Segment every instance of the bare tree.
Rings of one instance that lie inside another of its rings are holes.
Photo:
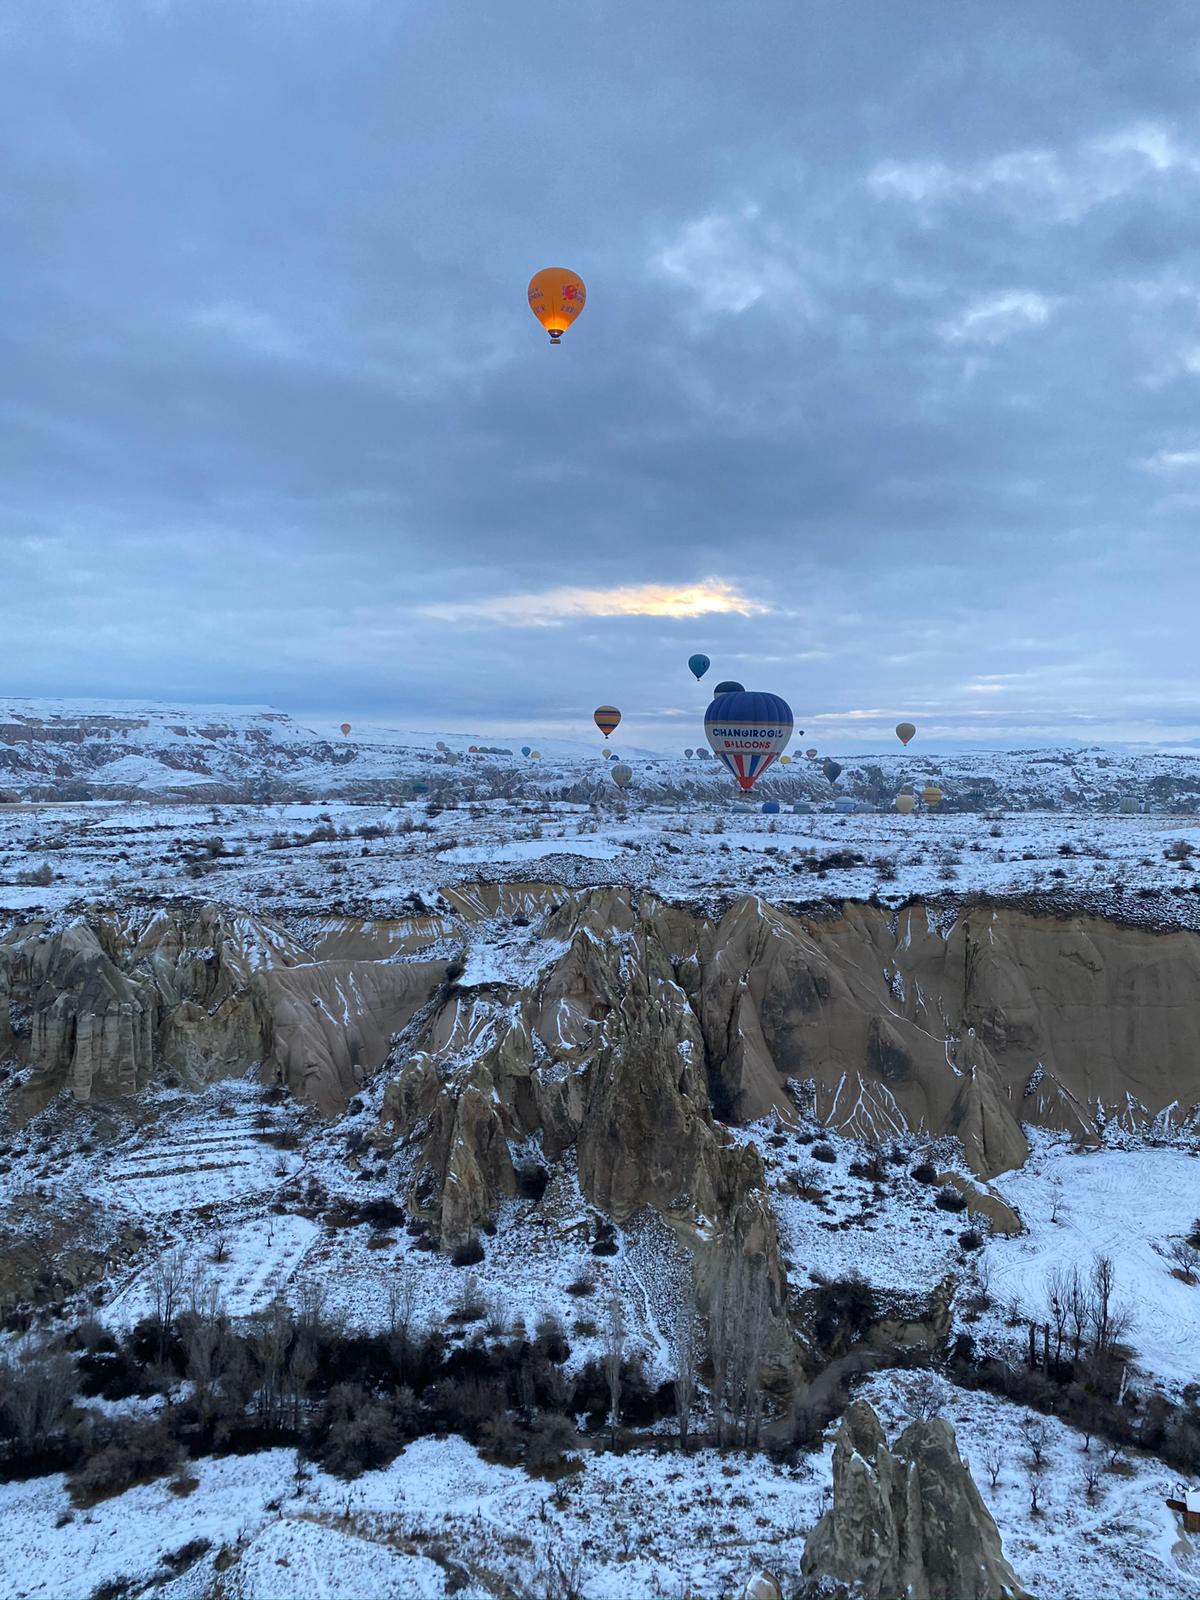
[[[1001,1446],[998,1442],[993,1441],[987,1447],[983,1455],[983,1464],[988,1474],[991,1487],[995,1491],[998,1487],[999,1479],[1004,1463],[1004,1453]]]
[[[694,1287],[690,1280],[678,1307],[672,1338],[672,1345],[675,1370],[673,1384],[681,1452],[686,1453],[696,1386],[696,1362],[697,1322]]]
[[[727,1445],[731,1427],[735,1436],[740,1423],[744,1445],[748,1445],[757,1437],[761,1410],[761,1369],[769,1323],[769,1294],[765,1259],[748,1255],[732,1241],[721,1253],[710,1305],[709,1336],[713,1373],[713,1398],[718,1446]]]
[[[389,1334],[398,1334],[406,1341],[410,1338],[417,1305],[416,1288],[412,1272],[407,1263],[402,1260],[387,1281],[387,1313]]]
[[[1102,1473],[1099,1464],[1092,1463],[1084,1467],[1081,1478],[1087,1500],[1093,1504],[1097,1503],[1101,1497],[1102,1487]]]
[[[1026,1415],[1021,1421],[1019,1428],[1021,1435],[1030,1451],[1031,1461],[1031,1469],[1035,1472],[1041,1472],[1046,1464],[1047,1458],[1048,1429],[1045,1420],[1039,1416]]]
[[[74,1390],[74,1370],[69,1355],[36,1336],[26,1334],[0,1358],[0,1408],[19,1444],[27,1451],[40,1444],[59,1427]]]
[[[605,1350],[605,1369],[610,1401],[610,1433],[611,1445],[615,1448],[620,1408],[622,1365],[624,1355],[626,1331],[619,1294],[614,1291],[609,1300]]]
[[[229,1231],[224,1227],[219,1227],[212,1237],[211,1260],[216,1264],[224,1263],[227,1258],[230,1241]]]
[[[1032,1465],[1027,1468],[1027,1478],[1030,1496],[1030,1511],[1032,1515],[1037,1516],[1041,1514],[1039,1501],[1041,1481],[1038,1471]]]
[[[170,1335],[181,1306],[183,1294],[193,1273],[182,1245],[160,1255],[151,1269],[150,1286],[154,1317],[157,1325],[157,1362],[163,1362]]]
[[[940,1408],[940,1386],[934,1373],[928,1369],[923,1369],[909,1388],[906,1397],[908,1414],[911,1418],[923,1421],[929,1420]]]

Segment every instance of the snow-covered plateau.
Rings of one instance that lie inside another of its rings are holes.
[[[1023,1592],[1072,1600],[1200,1594],[1200,1537],[1167,1502],[1200,1489],[1200,757],[1097,750],[848,758],[836,790],[802,754],[740,800],[714,761],[627,751],[635,783],[619,792],[597,743],[371,730],[313,732],[270,710],[28,702],[0,705],[0,1458],[0,1596],[69,1600],[469,1597],[807,1596],[852,1573],[805,1570],[805,1544],[825,1516],[844,1545],[889,1537],[855,1523],[834,1449],[849,1401],[867,1401],[890,1441],[930,1415],[948,1421],[980,1500],[954,1499],[964,1549],[994,1526]],[[955,1470],[929,1452],[915,1466],[931,1530]],[[902,817],[891,797],[930,781],[944,801]],[[866,1505],[892,1469],[860,1463]],[[944,1595],[928,1550],[921,1592]]]

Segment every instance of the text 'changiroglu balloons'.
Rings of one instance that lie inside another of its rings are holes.
[[[791,709],[781,697],[767,692],[747,692],[743,690],[717,694],[706,711],[704,727],[707,740],[714,753],[734,776],[743,792],[749,792],[757,779],[784,750],[792,734],[793,720]]]

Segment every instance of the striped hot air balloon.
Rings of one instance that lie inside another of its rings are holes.
[[[594,721],[606,740],[621,722],[621,711],[613,705],[601,705],[594,711]]]

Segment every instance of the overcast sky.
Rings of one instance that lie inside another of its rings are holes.
[[[824,748],[878,746],[909,715],[928,744],[1200,739],[1200,21],[1193,3],[833,0],[581,0],[535,7],[495,0],[6,0],[0,6],[0,694],[130,696],[277,704],[307,717],[465,730],[582,733],[597,702],[615,701],[641,744],[691,745],[705,697],[684,666],[694,649],[713,657],[713,674],[781,693]],[[588,284],[587,311],[555,350],[526,308],[527,278],[543,264],[574,267]]]

